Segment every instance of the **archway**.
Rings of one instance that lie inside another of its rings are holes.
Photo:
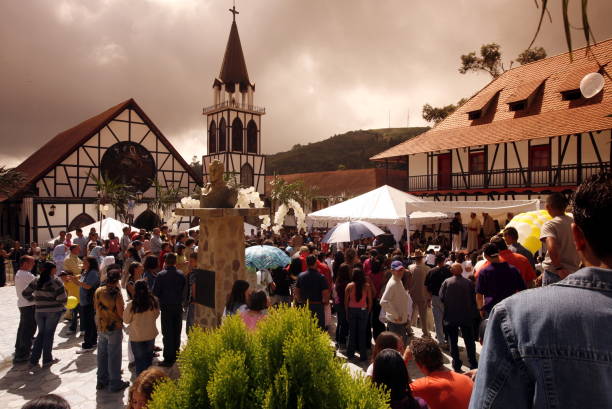
[[[242,165],[240,172],[240,183],[241,185],[246,187],[250,187],[254,185],[254,173],[253,169],[251,165],[247,163],[246,163]]]
[[[256,154],[258,149],[257,126],[254,120],[250,120],[247,126],[247,152]]]
[[[161,221],[158,215],[149,209],[147,209],[138,216],[134,221],[133,226],[139,228],[144,229],[150,231],[157,227],[161,226]]]
[[[239,118],[235,118],[232,124],[232,136],[231,140],[232,140],[231,150],[237,152],[243,152],[243,126],[242,122]]]
[[[224,118],[220,120],[218,132],[219,134],[219,152],[223,152],[227,150],[227,127],[226,122]]]
[[[210,125],[209,130],[208,154],[215,153],[216,153],[217,148],[216,137],[216,124],[214,120],[212,120]]]
[[[69,231],[73,231],[79,228],[95,223],[96,221],[93,217],[86,213],[82,213],[78,215],[70,222],[70,223],[67,229]]]

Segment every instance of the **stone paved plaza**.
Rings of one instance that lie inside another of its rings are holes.
[[[13,286],[0,287],[0,310],[2,314],[3,331],[0,337],[0,409],[19,408],[30,399],[49,393],[56,393],[67,399],[73,409],[106,408],[123,408],[127,402],[128,389],[119,393],[114,393],[95,390],[97,365],[95,351],[80,355],[75,353],[83,339],[75,335],[67,336],[68,322],[62,321],[58,326],[54,342],[53,355],[61,361],[49,368],[40,369],[34,373],[29,372],[27,364],[12,365],[12,357],[19,318],[19,314],[16,304],[16,294]],[[128,368],[127,346],[128,342],[127,335],[123,337],[123,379],[133,381],[133,374]],[[367,363],[356,362],[347,364],[352,373],[361,374],[367,367]],[[413,379],[423,376],[413,362],[408,367],[410,375]],[[157,346],[162,346],[161,335],[156,340]],[[445,356],[446,365],[450,368],[450,357]],[[421,335],[419,328],[414,328],[415,336]],[[169,375],[177,376],[177,371],[174,367]],[[480,345],[477,345],[477,352],[480,353]],[[183,343],[187,339],[183,332]],[[158,320],[158,330],[162,326]]]

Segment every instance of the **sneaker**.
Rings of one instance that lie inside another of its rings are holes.
[[[76,354],[83,354],[94,350],[94,348],[93,347],[83,348],[85,347],[78,349],[76,352]]]
[[[119,392],[123,390],[129,386],[130,384],[129,382],[125,381],[120,381],[120,384],[116,387],[110,389],[111,392]]]
[[[52,360],[47,362],[43,362],[42,366],[44,367],[48,367],[61,361],[60,360],[59,358],[55,358]]]

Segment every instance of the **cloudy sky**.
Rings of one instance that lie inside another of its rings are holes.
[[[506,64],[528,46],[536,27],[538,11],[531,0],[238,0],[238,26],[251,80],[256,83],[255,104],[267,107],[262,128],[265,154],[289,149],[292,145],[320,140],[349,130],[387,127],[390,113],[392,127],[424,125],[420,109],[425,102],[437,105],[452,103],[477,91],[489,81],[487,74],[458,74],[459,56],[492,41],[501,44]],[[230,0],[2,0],[0,6],[0,164],[14,166],[56,134],[132,96],[189,162],[192,156],[205,153],[205,131],[200,109],[212,103],[212,82],[219,71],[231,23]],[[561,24],[560,0],[552,0],[552,23],[546,22],[536,44],[545,47],[550,56],[567,51]],[[589,4],[592,27],[598,41],[612,37],[612,0],[591,0]],[[574,26],[579,26],[578,0],[571,1]],[[584,44],[581,31],[574,31],[576,47]]]

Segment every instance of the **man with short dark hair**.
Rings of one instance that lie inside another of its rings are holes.
[[[494,305],[517,292],[526,289],[525,284],[518,269],[500,259],[499,250],[495,244],[491,243],[487,243],[483,248],[483,252],[485,259],[491,264],[486,267],[481,269],[478,275],[476,283],[476,302],[481,315],[484,318],[488,317]]]
[[[546,202],[546,209],[552,218],[541,227],[540,240],[545,243],[547,250],[543,263],[544,270],[543,285],[548,285],[561,280],[578,269],[580,260],[575,248],[571,230],[572,218],[565,214],[567,206],[567,201],[561,193],[556,192],[548,196]]]
[[[491,243],[495,244],[499,251],[500,260],[508,263],[516,268],[519,272],[524,281],[527,288],[532,288],[534,285],[534,281],[536,278],[536,272],[527,259],[527,258],[508,249],[505,240],[501,237],[497,236],[491,239]],[[487,261],[479,270],[491,264]]]
[[[575,246],[584,267],[561,281],[540,289],[522,292],[497,304],[488,323],[471,405],[473,409],[510,407],[518,409],[529,408],[612,408],[610,388],[612,381],[611,359],[612,353],[612,316],[610,309],[612,282],[612,241],[608,238],[612,227],[612,172],[592,175],[578,187],[573,200],[573,222],[571,229]]]
[[[431,298],[432,310],[434,321],[437,342],[444,348],[448,346],[444,333],[444,305],[439,295],[442,284],[446,279],[451,277],[452,274],[449,268],[445,263],[445,258],[443,254],[439,253],[435,256],[435,267],[428,272],[425,281],[425,286]]]
[[[461,250],[462,235],[464,228],[461,219],[461,212],[456,212],[453,219],[450,224],[450,230],[452,242],[452,247],[451,251],[455,252]]]
[[[13,363],[24,363],[29,361],[33,337],[37,327],[35,319],[35,307],[34,302],[26,299],[22,294],[23,291],[36,277],[30,272],[34,265],[34,258],[30,256],[25,255],[20,258],[19,267],[15,275],[15,288],[17,295],[17,303],[20,313],[20,320],[17,333]]]
[[[79,256],[82,260],[87,254],[87,250],[88,238],[83,235],[83,232],[81,228],[78,228],[74,231],[76,232],[76,236],[73,240],[73,244],[75,244],[79,246]]]
[[[410,343],[407,355],[411,355],[419,369],[425,376],[414,380],[409,386],[414,396],[419,397],[426,401],[431,409],[443,409],[447,408],[460,409],[467,409],[472,395],[473,383],[469,377],[450,370],[444,367],[444,358],[441,350],[434,340],[426,338],[414,338]]]
[[[503,232],[503,238],[509,250],[510,250],[514,253],[520,254],[526,258],[535,270],[535,259],[532,253],[522,245],[518,241],[518,232],[515,227],[510,226],[505,228]]]
[[[324,276],[317,270],[317,257],[311,254],[306,257],[307,270],[299,274],[295,289],[295,297],[297,302],[303,304],[308,303],[309,309],[316,316],[320,328],[325,330],[324,305],[329,304],[329,294],[330,292],[328,283]]]
[[[461,373],[462,362],[459,354],[458,343],[459,331],[460,331],[465,344],[470,369],[477,369],[477,364],[475,344],[475,337],[473,323],[477,313],[475,301],[475,292],[474,285],[471,280],[467,279],[462,276],[462,266],[458,263],[454,263],[451,267],[452,277],[447,279],[442,283],[439,293],[440,299],[443,304],[444,314],[444,327],[449,339],[453,370]]]
[[[186,280],[184,276],[176,267],[177,255],[174,253],[168,253],[165,257],[165,269],[158,273],[153,289],[153,293],[159,300],[161,312],[161,323],[164,349],[163,350],[164,361],[159,365],[169,367],[175,363],[178,352],[180,348],[180,340],[182,325],[182,317],[183,311],[182,306],[184,289],[186,284]]]

